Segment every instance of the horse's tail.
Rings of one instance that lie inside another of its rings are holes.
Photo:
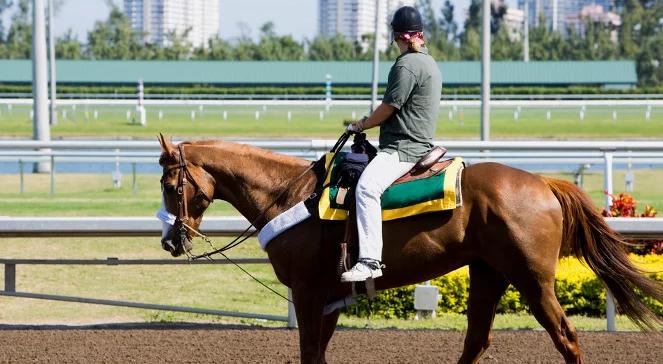
[[[621,238],[619,234],[610,228],[602,216],[598,213],[588,195],[572,183],[557,179],[543,178],[561,204],[563,216],[563,244],[569,244],[574,254],[578,259],[583,260],[607,286],[616,299],[619,310],[643,329],[652,329],[663,322],[655,313],[640,300],[636,294],[636,289],[663,303],[663,286],[654,280],[647,277],[643,271],[633,265],[628,256],[626,249],[627,243]]]

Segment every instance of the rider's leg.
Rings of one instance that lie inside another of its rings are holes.
[[[356,199],[357,221],[359,240],[359,262],[355,267],[342,275],[342,281],[363,281],[371,277],[377,277],[382,274],[378,264],[374,264],[381,260],[382,252],[382,236],[381,197],[385,190],[397,179],[406,173],[413,167],[414,163],[399,161],[398,153],[391,153],[379,152],[363,172],[359,180],[356,190]]]

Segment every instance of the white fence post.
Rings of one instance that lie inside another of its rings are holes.
[[[288,306],[287,325],[288,328],[297,328],[297,321],[295,308],[293,303],[292,302],[288,302]],[[289,287],[288,292],[288,297],[291,301],[293,300],[292,291]]]
[[[609,151],[605,151],[604,154],[605,165],[604,174],[604,189],[607,193],[605,197],[605,208],[609,211],[612,204],[612,197],[610,196],[613,192],[613,152]],[[615,320],[616,312],[614,298],[607,286],[606,288],[606,310],[607,330],[611,332],[616,331],[616,325]]]

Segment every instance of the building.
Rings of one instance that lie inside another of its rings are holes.
[[[206,46],[208,40],[218,34],[219,28],[219,0],[124,0],[124,9],[133,29],[144,34],[144,42],[162,45],[170,45],[170,35],[174,33],[180,36],[186,35],[185,39],[195,47]]]
[[[567,28],[575,26],[574,24],[568,24],[578,18],[584,7],[592,5],[598,5],[607,10],[613,9],[614,5],[614,0],[518,0],[518,9],[524,9],[525,1],[528,1],[528,15],[530,26],[539,26],[540,21],[543,19],[551,30],[565,32]]]
[[[359,42],[365,48],[370,46],[370,40],[375,28],[375,0],[319,0],[319,16],[318,21],[319,33],[325,36],[333,36],[337,34],[343,34],[348,40]],[[407,5],[413,6],[416,0],[387,0],[385,1],[380,1],[379,35],[378,45],[379,49],[384,50],[390,45],[390,29],[389,25],[392,16],[395,11],[402,6]]]
[[[512,42],[516,42],[521,40],[523,26],[524,24],[524,19],[525,15],[523,10],[512,8],[507,8],[506,12],[503,18],[503,24],[506,29],[508,33],[509,38]]]
[[[584,35],[586,30],[586,25],[588,21],[594,23],[601,23],[610,29],[610,35],[612,42],[616,43],[618,40],[618,35],[617,30],[621,25],[621,17],[616,13],[607,11],[600,5],[590,5],[584,6],[581,11],[577,14],[568,18],[567,21],[567,27],[574,30],[578,34]]]

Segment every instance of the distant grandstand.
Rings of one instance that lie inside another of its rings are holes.
[[[364,86],[371,83],[371,62],[279,61],[115,61],[59,60],[57,64],[57,82],[62,85],[96,85],[100,86],[135,85],[140,78],[148,85],[208,85],[228,87],[245,86],[260,86],[283,87],[301,86],[306,87],[323,85],[328,74],[335,86]],[[531,62],[492,62],[492,86],[591,86],[609,89],[624,89],[635,87],[637,83],[636,64],[632,61],[553,61]],[[448,87],[468,87],[480,85],[480,62],[437,62],[443,74],[444,85]],[[26,85],[32,82],[32,68],[30,60],[0,60],[0,84],[13,84]],[[380,84],[386,84],[388,73],[393,62],[382,62],[380,66]]]

